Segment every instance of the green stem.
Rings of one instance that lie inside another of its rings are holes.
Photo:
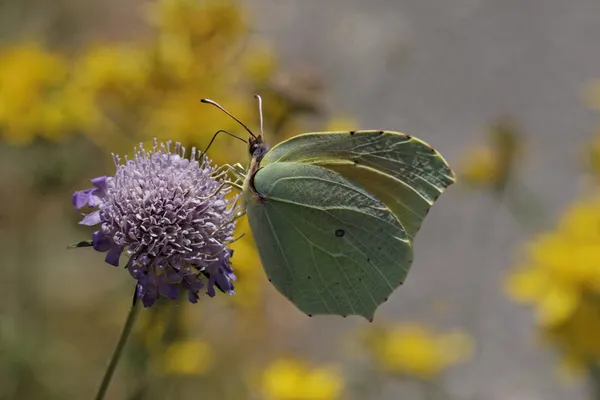
[[[118,342],[116,346],[109,364],[106,370],[101,384],[95,398],[97,400],[101,400],[103,399],[111,381],[111,379],[118,363],[127,340],[132,331],[139,307],[136,307],[135,296],[134,299]]]

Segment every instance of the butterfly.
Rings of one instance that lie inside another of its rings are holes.
[[[256,94],[259,104],[260,134],[256,135],[245,125],[217,103],[208,99],[201,100],[217,107],[241,124],[250,134],[248,142],[250,161],[247,169],[240,165],[226,166],[242,184],[236,184],[243,194],[244,209],[266,275],[274,287],[306,315],[326,314],[346,316],[359,315],[372,322],[376,310],[405,280],[413,261],[413,242],[430,208],[445,189],[455,181],[455,175],[443,157],[427,143],[409,135],[392,131],[372,130],[302,133],[269,148],[264,141],[261,98]]]

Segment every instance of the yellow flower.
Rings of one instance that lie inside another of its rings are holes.
[[[172,343],[168,346],[165,351],[160,364],[162,372],[166,374],[189,375],[202,375],[209,371],[214,362],[215,355],[213,350],[206,342],[199,340],[189,340]]]
[[[234,255],[232,259],[232,264],[237,278],[236,291],[236,295],[232,299],[240,308],[245,309],[257,307],[260,303],[262,293],[261,286],[266,280],[256,248],[254,245],[248,223],[246,218],[238,220],[236,235],[247,234],[244,238],[234,243],[230,246],[234,251]]]
[[[600,345],[596,342],[600,334],[600,269],[598,263],[600,254],[600,199],[587,199],[573,204],[561,219],[555,231],[543,233],[527,248],[528,257],[526,262],[508,277],[506,287],[508,294],[515,300],[531,304],[535,307],[537,322],[545,337],[561,349],[570,365],[592,359],[597,361],[600,357]]]
[[[240,34],[246,26],[240,6],[236,1],[218,0],[199,1],[195,0],[160,0],[148,7],[147,18],[148,22],[163,32],[168,32],[189,37],[190,39],[211,40],[218,38],[225,38],[230,39]]]
[[[460,174],[466,183],[475,187],[491,187],[492,189],[499,190],[503,188],[509,178],[520,151],[521,144],[519,139],[519,135],[516,128],[511,121],[505,120],[500,120],[489,127],[490,145],[468,149],[463,159],[462,166],[458,169],[462,172]]]
[[[110,44],[101,44],[87,49],[75,65],[75,81],[85,88],[93,91],[97,90],[130,91],[138,90],[144,86],[148,78],[149,68],[147,57],[140,49],[133,47],[129,47]]]
[[[68,76],[66,61],[59,56],[47,51],[32,43],[24,43],[0,51],[0,130],[4,139],[13,144],[28,144],[38,132],[49,131],[49,138],[62,134],[62,129],[66,124],[66,118],[63,114],[63,105],[57,99],[57,93]]]
[[[600,303],[598,298],[591,298],[580,302],[578,307],[567,322],[562,324],[551,327],[542,332],[547,341],[555,345],[564,355],[564,361],[571,369],[576,371],[581,367],[591,363],[597,363],[600,359],[600,342],[598,338],[600,334]]]
[[[263,372],[261,381],[262,391],[267,400],[332,400],[339,399],[343,390],[344,382],[343,378],[338,370],[332,366],[323,366],[313,368],[300,360],[289,358],[276,360]]]
[[[462,172],[461,176],[464,181],[474,186],[480,186],[488,184],[492,182],[498,182],[502,174],[500,163],[493,150],[487,147],[477,147],[468,150],[464,157],[463,164],[461,168]]]
[[[449,366],[467,358],[470,354],[472,347],[470,337],[465,333],[458,331],[440,334],[429,331],[425,327],[415,324],[400,324],[389,327],[377,328],[367,334],[367,347],[377,365],[385,371],[394,374],[412,376],[422,379],[434,379],[445,369]]]
[[[340,116],[337,116],[330,119],[327,124],[323,129],[323,131],[343,131],[356,130],[358,125],[356,121],[353,118]]]
[[[584,99],[588,106],[592,109],[600,111],[600,79],[595,79],[590,82],[584,87],[583,94]]]
[[[276,63],[275,58],[270,47],[260,43],[256,45],[251,54],[246,57],[243,61],[243,71],[254,83],[263,83],[268,81],[275,72]]]
[[[210,97],[224,104],[243,121],[257,121],[256,101],[240,92],[240,88],[265,91],[266,84],[275,71],[275,57],[264,43],[248,42],[243,34],[247,31],[246,13],[237,0],[157,0],[151,7],[148,20],[154,30],[148,40],[126,44],[106,42],[87,46],[74,60],[67,60],[36,45],[27,43],[0,51],[0,136],[11,143],[27,143],[37,136],[55,140],[75,132],[82,133],[98,146],[114,151],[152,137],[165,138],[182,142],[188,147],[206,145],[214,132],[222,128],[240,134],[240,127],[225,115],[199,102],[200,97]],[[218,139],[210,154],[216,163],[244,160],[247,156],[245,145],[231,146],[231,139]],[[293,116],[286,115],[286,127],[295,122]],[[275,102],[265,108],[277,107],[279,103]]]
[[[600,180],[600,128],[598,128],[594,136],[590,142],[585,144],[584,151],[584,159],[585,161],[584,166],[588,172],[592,174],[596,179],[597,181]]]

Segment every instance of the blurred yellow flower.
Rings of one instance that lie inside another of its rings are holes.
[[[200,97],[210,97],[226,104],[244,122],[257,116],[255,100],[250,96],[240,98],[239,88],[263,87],[275,69],[275,59],[266,44],[250,42],[243,36],[247,29],[246,15],[237,0],[158,0],[151,3],[147,20],[154,29],[147,40],[125,44],[108,42],[88,45],[75,59],[68,60],[33,43],[24,43],[0,51],[0,136],[11,143],[27,143],[37,136],[56,139],[75,133],[82,133],[102,148],[110,146],[111,151],[154,137],[180,141],[188,146],[205,144],[217,129],[239,130],[239,126],[222,114],[199,102]],[[242,145],[236,153],[218,142],[212,152],[215,162],[239,161],[246,153]]]
[[[133,91],[142,89],[147,83],[150,68],[147,56],[142,49],[111,44],[102,44],[88,48],[75,63],[73,81],[84,89],[95,91],[100,90],[112,90],[126,95]]]
[[[465,182],[470,185],[476,187],[490,187],[495,190],[501,190],[507,182],[509,178],[521,149],[521,140],[518,136],[517,128],[511,121],[503,119],[490,125],[489,130],[489,145],[468,149],[464,156],[460,168],[459,166],[460,175]]]
[[[472,343],[470,338],[466,333],[459,331],[439,334],[430,331],[421,325],[408,323],[395,325],[388,327],[378,327],[368,332],[366,338],[367,348],[378,367],[389,373],[416,377],[422,379],[434,379],[447,367],[465,359],[470,356],[472,349]]]
[[[469,149],[465,155],[461,170],[462,172],[461,176],[464,181],[474,186],[482,186],[490,183],[499,181],[501,174],[501,167],[498,159],[493,150],[487,147],[477,147]]]
[[[583,90],[583,94],[584,100],[588,106],[590,108],[595,110],[600,111],[600,79],[595,79],[586,84]]]
[[[237,1],[221,0],[160,0],[151,4],[147,9],[147,21],[153,26],[164,32],[170,32],[206,40],[216,36],[224,34],[231,38],[240,34],[243,30],[245,23],[241,9]]]
[[[353,118],[341,116],[335,116],[329,120],[327,124],[323,129],[323,131],[343,131],[356,130],[358,125],[358,124]]]
[[[243,233],[247,234],[244,238],[235,242],[230,246],[234,252],[232,259],[232,264],[237,278],[236,291],[236,295],[232,299],[238,306],[245,310],[259,306],[262,294],[261,288],[266,280],[252,237],[247,220],[247,218],[239,219],[236,231],[236,237]]]
[[[290,358],[285,358],[277,360],[268,366],[263,373],[261,381],[262,391],[266,399],[273,400],[332,400],[339,399],[342,393],[344,385],[344,380],[340,372],[334,366],[328,366],[312,367],[305,363],[299,360]]]
[[[38,132],[45,132],[49,139],[62,134],[64,130],[68,128],[64,115],[64,105],[57,93],[67,77],[68,70],[65,59],[44,50],[34,43],[22,43],[9,48],[0,50],[0,131],[6,141],[13,144],[28,144]]]
[[[167,374],[186,375],[201,375],[207,373],[213,365],[215,357],[214,351],[206,342],[199,340],[187,340],[172,343],[166,349],[159,364],[163,373]]]
[[[600,128],[598,128],[597,131],[590,142],[586,143],[583,150],[584,151],[585,169],[597,180],[595,181],[600,181]]]
[[[562,218],[555,231],[543,233],[527,248],[528,258],[524,265],[513,272],[507,279],[507,292],[515,300],[531,304],[535,307],[537,320],[544,336],[559,347],[564,353],[566,360],[571,364],[577,361],[583,363],[600,358],[600,343],[597,339],[600,335],[600,269],[598,263],[600,254],[600,198],[579,201],[570,207]]]
[[[276,68],[276,62],[275,57],[270,47],[262,43],[258,43],[253,50],[253,54],[247,57],[243,61],[243,73],[247,75],[252,80],[256,82],[267,82],[275,72]]]

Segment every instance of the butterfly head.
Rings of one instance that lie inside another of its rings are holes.
[[[264,143],[262,135],[254,137],[249,137],[249,153],[251,157],[260,159],[267,153],[268,149],[265,143]]]

